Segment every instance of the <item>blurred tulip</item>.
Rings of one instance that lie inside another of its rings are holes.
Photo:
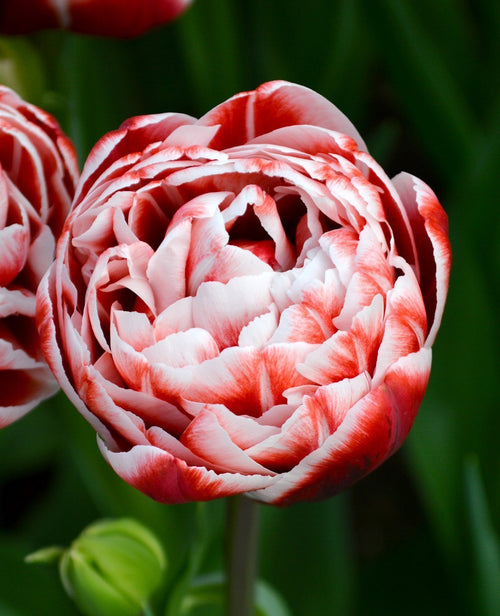
[[[72,144],[62,132],[54,118],[40,109],[25,102],[10,89],[0,85],[0,427],[7,425],[22,416],[44,399],[56,392],[58,387],[43,359],[35,323],[35,294],[39,281],[53,260],[56,240],[60,233],[71,203],[78,175],[76,156]]]
[[[129,0],[125,1],[116,0],[3,0],[0,9],[0,32],[8,34],[24,34],[46,28],[63,28],[82,33],[118,37],[133,37],[144,33],[154,27],[170,21],[179,15],[193,0]]]

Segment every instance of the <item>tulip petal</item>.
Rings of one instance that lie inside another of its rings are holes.
[[[451,262],[451,251],[448,236],[448,225],[446,215],[433,192],[424,182],[406,173],[401,173],[392,180],[401,196],[409,216],[412,229],[419,247],[420,270],[422,279],[420,283],[426,307],[429,327],[426,345],[430,348],[434,342],[441,320],[448,287]]]
[[[272,486],[248,496],[277,505],[285,505],[296,500],[314,500],[331,496],[345,489],[378,466],[401,445],[408,432],[424,393],[430,373],[431,351],[424,348],[417,353],[400,359],[387,374],[384,382],[352,407],[343,422],[321,447],[307,456],[289,472],[279,476]],[[401,412],[404,419],[400,423]]]
[[[255,92],[247,92],[237,95],[215,108],[198,121],[203,125],[220,125],[220,130],[210,144],[213,149],[223,149],[244,143],[283,127],[298,125],[310,125],[323,127],[352,137],[361,149],[366,149],[362,138],[349,120],[329,101],[308,88],[283,81],[274,81],[263,84]]]
[[[189,466],[182,460],[156,447],[150,446],[136,446],[125,452],[116,452],[107,448],[104,442],[99,441],[99,446],[102,454],[118,475],[128,483],[158,501],[166,503],[178,503],[227,497],[244,491],[260,489],[273,484],[273,477],[260,475],[244,475],[237,473],[217,473],[200,466]]]

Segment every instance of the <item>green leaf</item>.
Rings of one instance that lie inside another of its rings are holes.
[[[291,616],[291,613],[282,598],[273,587],[262,580],[257,581],[256,598],[256,616]]]
[[[321,502],[298,503],[288,508],[262,508],[262,522],[261,545],[265,553],[260,562],[261,575],[286,596],[287,603],[291,605],[297,614],[330,614],[345,616],[355,614],[356,589],[357,581],[353,550],[352,521],[347,492]],[[300,563],[296,566],[290,566],[291,563]]]
[[[474,586],[477,596],[479,613],[483,616],[497,616],[500,603],[500,548],[499,539],[493,526],[485,491],[479,470],[479,463],[475,457],[466,459],[464,473],[465,493],[475,565],[476,582]]]
[[[457,428],[454,422],[453,412],[436,398],[427,395],[420,411],[405,448],[405,452],[409,456],[420,495],[435,529],[436,537],[448,563],[457,562],[461,548],[459,522],[456,515],[459,502],[459,475],[457,468],[459,456]]]
[[[65,552],[65,548],[58,546],[53,546],[49,547],[46,547],[31,553],[25,557],[25,562],[30,564],[34,563],[39,564],[51,564],[59,561],[61,557]]]
[[[178,607],[175,616],[201,616],[205,614],[212,616],[217,615],[223,616],[225,612],[226,590],[225,574],[221,572],[215,572],[199,576],[192,580],[190,588],[186,590]],[[275,589],[261,579],[256,582],[255,607],[255,616],[292,616],[284,601]],[[168,616],[174,616],[173,612],[168,612]]]
[[[471,161],[479,140],[480,131],[466,99],[455,77],[457,66],[448,66],[440,52],[439,41],[433,39],[412,4],[393,0],[376,0],[366,4],[367,13],[377,25],[374,41],[380,45],[380,50],[392,76],[399,97],[408,114],[429,157],[435,166],[449,177],[456,177],[457,169],[462,169]]]

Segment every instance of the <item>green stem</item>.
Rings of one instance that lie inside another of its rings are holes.
[[[227,562],[226,566],[227,572],[227,588],[228,616],[253,616],[255,599],[255,585],[257,570],[258,536],[258,503],[244,496],[236,496],[228,500],[228,529]]]

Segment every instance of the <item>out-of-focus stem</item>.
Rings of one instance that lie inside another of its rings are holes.
[[[228,616],[254,616],[255,586],[257,571],[258,539],[258,503],[244,496],[238,496],[228,499],[227,558],[226,564],[227,578],[227,596]]]

